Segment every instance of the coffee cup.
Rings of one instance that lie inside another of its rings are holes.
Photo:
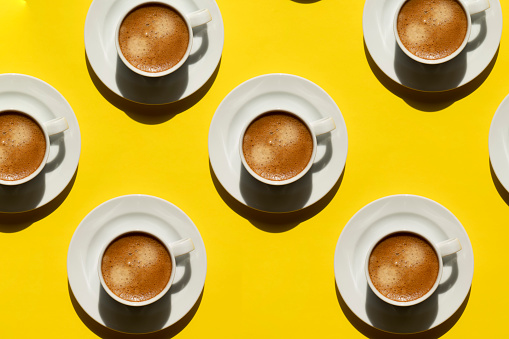
[[[424,0],[401,0],[396,7],[393,23],[394,34],[398,45],[405,54],[414,60],[424,64],[439,64],[451,60],[460,54],[469,41],[472,27],[471,15],[487,10],[490,6],[489,0],[438,0],[432,3]]]
[[[100,283],[109,296],[118,302],[128,306],[146,306],[162,298],[168,291],[174,282],[176,269],[176,257],[189,253],[195,248],[191,238],[187,238],[169,243],[164,239],[146,231],[132,230],[117,235],[107,242],[100,252],[98,259],[98,272]]]
[[[298,114],[282,109],[275,109],[260,113],[246,123],[241,132],[239,145],[240,157],[244,168],[256,179],[266,184],[273,185],[285,185],[297,181],[307,173],[314,163],[317,151],[317,136],[332,131],[336,127],[332,117],[325,118],[309,123]]]
[[[374,242],[368,250],[365,262],[365,274],[369,287],[377,297],[389,304],[396,306],[410,306],[418,304],[430,297],[439,286],[443,272],[443,257],[453,254],[461,250],[461,244],[457,238],[449,239],[436,244],[423,234],[405,230],[400,230],[385,235]]]
[[[0,110],[0,185],[4,185],[11,186],[25,183],[36,177],[43,169],[47,162],[50,151],[50,136],[60,133],[68,129],[68,123],[64,117],[58,118],[43,122],[31,113],[22,111],[15,109]]]
[[[115,31],[115,42],[118,56],[129,69],[138,74],[148,77],[159,77],[167,75],[177,70],[185,63],[191,52],[193,41],[193,28],[213,20],[208,9],[203,9],[189,13],[185,13],[174,5],[167,1],[152,1],[140,2],[135,6],[128,9],[120,18]]]

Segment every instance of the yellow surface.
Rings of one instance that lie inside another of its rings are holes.
[[[348,220],[367,203],[387,195],[409,193],[425,196],[445,206],[461,221],[471,239],[475,258],[474,280],[466,307],[449,322],[420,337],[473,338],[503,337],[509,303],[505,249],[509,233],[509,194],[497,182],[489,167],[488,138],[490,122],[499,104],[509,92],[509,54],[506,48],[509,36],[504,28],[500,49],[490,71],[472,86],[443,94],[424,94],[405,89],[380,75],[364,48],[362,26],[363,1],[217,0],[224,20],[225,42],[221,63],[214,83],[198,102],[169,104],[156,112],[114,96],[104,97],[94,83],[87,66],[83,36],[85,20],[91,0],[2,0],[0,6],[0,73],[22,73],[38,77],[56,88],[70,102],[79,122],[82,139],[82,152],[75,180],[57,200],[36,211],[14,215],[0,214],[0,338],[114,338],[122,336],[93,322],[77,305],[68,287],[66,261],[69,242],[80,221],[98,204],[120,195],[139,193],[159,196],[179,206],[195,222],[206,244],[208,268],[203,296],[194,313],[175,326],[148,337],[207,338],[328,338],[387,337],[353,318],[336,292],[333,265],[334,250],[339,236]],[[209,125],[217,106],[233,88],[252,77],[275,72],[295,74],[313,81],[330,94],[341,110],[348,128],[349,146],[345,174],[336,191],[311,208],[284,216],[275,216],[253,211],[238,204],[221,189],[209,165],[207,142]],[[506,23],[509,18],[508,1],[501,0]]]

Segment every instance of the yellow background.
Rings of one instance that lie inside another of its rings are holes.
[[[507,258],[509,195],[501,186],[490,168],[488,145],[489,126],[495,111],[509,91],[509,60],[507,28],[503,33],[499,51],[486,72],[468,86],[445,93],[420,93],[400,87],[378,71],[364,47],[362,27],[363,0],[294,1],[290,0],[216,0],[224,18],[225,42],[221,62],[209,89],[201,92],[198,98],[154,108],[128,102],[104,90],[87,65],[84,43],[84,23],[91,0],[0,0],[0,73],[21,73],[36,77],[55,87],[71,104],[81,128],[82,146],[78,171],[68,188],[50,204],[32,212],[11,215],[0,213],[0,338],[116,338],[122,335],[102,327],[86,315],[76,302],[68,286],[66,264],[68,245],[78,224],[95,206],[120,195],[139,193],[162,197],[182,209],[195,222],[205,242],[208,264],[206,282],[199,304],[179,323],[148,338],[328,338],[385,337],[389,336],[363,324],[349,312],[336,290],[333,266],[334,252],[339,235],[350,218],[367,203],[388,195],[404,193],[422,195],[445,206],[461,221],[471,239],[475,261],[474,280],[465,307],[449,321],[428,333],[409,337],[479,338],[504,336],[509,302]],[[254,211],[234,201],[218,183],[210,167],[207,146],[209,125],[216,109],[225,96],[239,84],[255,76],[276,72],[295,74],[313,81],[333,97],[345,118],[349,139],[348,157],[342,180],[326,198],[310,208],[286,215],[272,215]],[[505,22],[509,17],[508,1],[501,0]]]

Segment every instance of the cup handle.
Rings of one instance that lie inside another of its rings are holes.
[[[190,252],[195,249],[195,248],[194,244],[191,238],[187,238],[172,243],[168,246],[170,246],[170,252],[176,257],[183,255]]]
[[[469,0],[471,1],[467,1],[466,5],[469,13],[471,15],[487,10],[490,6],[489,0]]]
[[[211,15],[208,9],[203,9],[191,13],[187,15],[187,19],[189,20],[191,27],[195,28],[194,27],[202,25],[207,23],[211,21],[212,19]]]
[[[440,253],[441,257],[447,256],[455,253],[461,250],[462,248],[461,244],[457,238],[453,238],[453,239],[446,240],[436,245]]]
[[[58,118],[45,122],[44,125],[46,129],[49,136],[60,133],[68,129],[70,127],[69,126],[65,117],[60,117],[62,118]]]
[[[325,118],[315,121],[311,124],[313,131],[316,135],[319,135],[327,133],[335,129],[336,127],[334,121],[330,116],[329,118]]]

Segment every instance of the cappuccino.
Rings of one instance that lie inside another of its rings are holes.
[[[437,279],[440,268],[439,259],[432,245],[425,239],[415,234],[406,232],[399,232],[388,236],[379,241],[375,246],[369,258],[368,269],[370,279],[376,289],[384,296],[389,299],[400,302],[409,302],[420,298],[430,291],[433,287]]]
[[[468,28],[468,18],[461,4],[455,0],[408,0],[402,7],[397,18],[397,33],[404,47],[411,53],[420,58],[430,60],[435,60],[444,58],[452,54],[461,47],[465,39]]]
[[[0,113],[0,179],[6,181],[15,181],[20,180],[29,176],[39,168],[45,157],[46,149],[46,138],[42,129],[36,121],[27,115],[17,111],[5,111]]]
[[[120,49],[124,57],[131,65],[140,70],[151,73],[157,73],[165,71],[178,64],[185,55],[189,44],[189,30],[185,20],[181,15],[170,7],[163,4],[150,3],[136,8],[125,17],[120,26],[118,39]]]
[[[311,160],[314,148],[313,137],[305,123],[295,116],[282,111],[272,111],[261,116],[254,120],[246,129],[242,142],[242,151],[247,164],[254,172],[263,178],[274,181],[280,181],[289,179],[294,177],[304,170]]]
[[[122,235],[111,242],[105,251],[101,261],[101,273],[107,287],[117,296],[122,299],[133,302],[140,302],[148,300],[156,296],[163,291],[169,282],[172,270],[172,260],[169,252],[165,245],[156,238],[148,234],[141,232],[133,232]]]

